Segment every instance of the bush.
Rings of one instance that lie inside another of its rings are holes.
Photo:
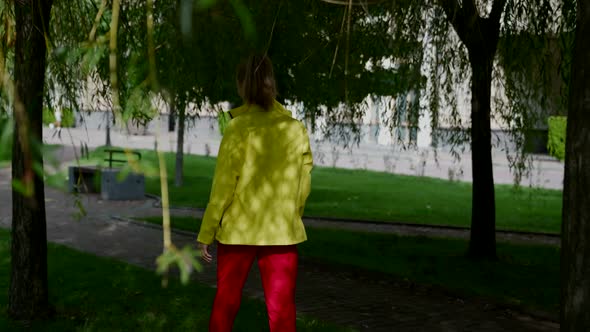
[[[565,150],[567,117],[563,116],[553,116],[548,118],[548,123],[549,129],[547,146],[550,154],[558,159],[563,161],[565,157]]]
[[[61,128],[69,128],[74,127],[75,123],[74,113],[71,109],[67,108],[62,108],[62,117]],[[55,124],[56,120],[55,121],[54,109],[43,109],[43,124],[48,125],[52,123]]]

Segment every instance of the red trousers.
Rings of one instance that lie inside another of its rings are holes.
[[[296,332],[295,288],[297,271],[298,253],[295,245],[283,246],[264,246],[226,245],[219,243],[217,250],[217,290],[210,319],[209,332],[231,332],[235,318],[240,306],[243,287],[255,258],[257,258],[263,286],[271,332]]]

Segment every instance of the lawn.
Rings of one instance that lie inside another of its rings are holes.
[[[55,319],[45,322],[34,322],[29,328],[6,318],[10,264],[9,243],[9,231],[0,230],[0,300],[0,331],[197,331],[206,331],[210,310],[215,290],[195,282],[185,286],[172,279],[167,288],[162,288],[160,278],[153,272],[117,261],[89,255],[59,245],[49,244],[48,251],[50,301],[58,310]],[[260,301],[244,299],[233,331],[268,331],[265,308]],[[334,327],[308,318],[298,319],[298,331],[320,331],[337,332],[350,330]]]
[[[494,262],[474,262],[465,257],[467,240],[436,239],[423,237],[408,237],[386,234],[377,234],[312,228],[307,227],[308,241],[300,245],[301,254],[309,259],[384,273],[423,284],[435,285],[458,292],[492,298],[501,302],[520,305],[555,313],[559,306],[559,251],[558,247],[523,245],[515,245],[504,243],[497,244],[499,260]],[[200,224],[199,219],[174,217],[172,221],[172,227],[197,233]],[[147,222],[161,224],[161,217],[145,218]]]
[[[471,184],[424,177],[406,176],[379,172],[315,167],[312,176],[312,191],[306,205],[305,215],[381,221],[396,221],[426,224],[469,226],[471,213]],[[496,185],[496,221],[498,229],[531,231],[560,233],[562,196],[561,191],[530,188],[517,189],[508,185]],[[185,155],[185,166],[184,187],[178,188],[173,185],[174,165],[174,154],[166,154],[170,186],[169,185],[171,205],[205,208],[208,200],[215,164],[215,158],[201,156]],[[160,196],[160,183],[158,177],[146,180],[146,191]],[[155,153],[151,151],[141,151],[145,160],[155,165]]]

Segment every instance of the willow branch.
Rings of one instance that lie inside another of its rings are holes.
[[[335,51],[332,63],[329,74],[329,78],[333,77],[332,76],[333,69],[335,64],[339,48],[341,38],[343,34],[344,27],[348,7],[345,7],[344,13],[343,14],[341,26]]]
[[[111,24],[109,45],[110,51],[109,61],[110,73],[111,86],[112,90],[112,95],[113,109],[115,113],[120,112],[120,105],[118,85],[117,66],[117,37],[120,9],[120,0],[113,0],[112,13],[112,19]]]
[[[157,73],[156,68],[155,51],[153,34],[154,34],[153,6],[153,0],[147,0],[147,23],[148,45],[149,75],[151,86],[153,91],[158,91]]]
[[[107,2],[107,0],[103,0],[95,18],[95,21],[93,26],[89,35],[89,41],[94,41],[96,33],[98,26],[106,8]]]

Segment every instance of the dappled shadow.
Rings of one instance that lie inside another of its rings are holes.
[[[311,154],[309,150],[309,140],[305,130],[300,122],[274,112],[252,111],[233,120],[224,137],[218,158],[210,202],[203,223],[220,222],[216,237],[221,243],[232,244],[280,245],[297,243],[305,240],[305,232],[301,218],[302,207],[309,192],[309,173],[311,169]]]

